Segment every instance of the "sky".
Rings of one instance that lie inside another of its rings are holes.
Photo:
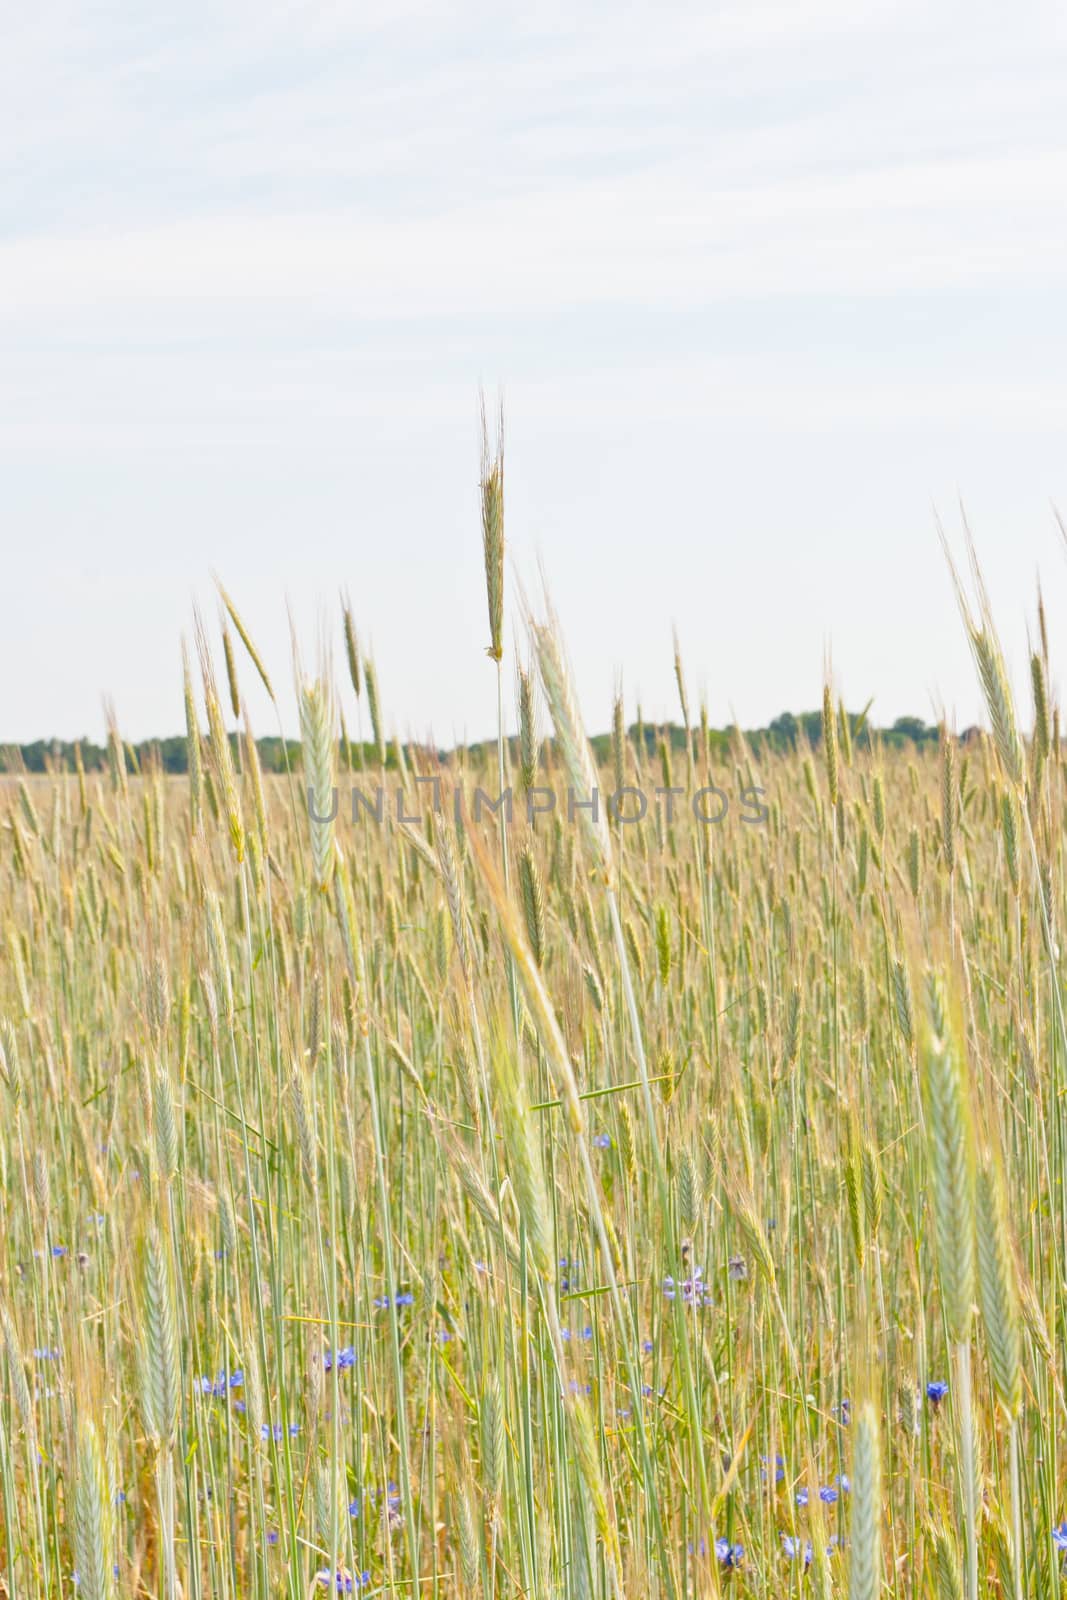
[[[671,629],[677,627],[693,705],[704,694],[712,723],[754,725],[819,703],[826,660],[847,703],[885,724],[904,713],[974,722],[981,704],[937,533],[937,516],[959,549],[964,505],[1022,705],[1041,574],[1055,667],[1067,602],[1067,556],[1051,508],[1067,509],[1067,119],[1063,118],[1067,15],[1054,5],[862,0],[512,6],[365,0],[357,4],[43,2],[7,9],[0,63],[0,461],[6,602],[0,627],[0,742],[102,735],[107,695],[129,740],[182,729],[180,649],[197,605],[217,639],[217,571],[279,682],[291,682],[291,624],[306,661],[325,643],[342,673],[337,594],[344,587],[376,661],[388,731],[447,744],[495,729],[478,503],[479,386],[505,397],[508,570],[507,692],[524,645],[516,594],[537,598],[542,569],[562,622],[590,730],[606,728],[616,683],[649,721],[676,716]],[[256,731],[272,731],[267,699],[245,661],[240,670]]]

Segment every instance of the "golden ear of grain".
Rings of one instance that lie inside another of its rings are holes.
[[[1013,697],[986,590],[969,530],[965,529],[972,571],[977,593],[977,608],[972,611],[943,532],[941,542],[949,567],[961,615],[992,725],[994,746],[1003,771],[1010,784],[1017,790],[1021,788],[1025,775],[1022,743],[1019,736]]]
[[[224,619],[222,626],[222,635],[224,659],[232,713],[235,719],[239,718],[241,700],[231,635]]]
[[[943,723],[940,732],[941,766],[941,822],[942,850],[947,870],[951,874],[955,865],[955,844],[958,806],[955,764],[955,740]]]
[[[822,741],[831,809],[836,809],[838,798],[838,756],[837,733],[831,685],[828,680],[824,683],[822,716]]]
[[[582,722],[572,678],[555,615],[550,611],[546,621],[530,623],[533,645],[573,805],[577,808],[582,832],[593,856],[595,867],[606,880],[613,872],[613,853],[605,806],[601,801],[596,769]]]
[[[275,700],[272,684],[264,664],[230,596],[216,574],[215,581],[220,596],[232,622],[271,700]]]

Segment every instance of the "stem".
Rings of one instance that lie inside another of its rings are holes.
[[[1018,1418],[1013,1416],[1010,1424],[1009,1441],[1011,1493],[1014,1600],[1022,1600],[1023,1593],[1022,1580],[1022,1529],[1018,1443]]]

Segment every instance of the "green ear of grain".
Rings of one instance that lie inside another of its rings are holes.
[[[882,1480],[880,1434],[877,1410],[869,1399],[862,1404],[855,1421],[855,1434],[851,1481],[850,1570],[848,1600],[877,1600],[882,1584],[881,1528],[882,1512]]]
[[[975,1219],[974,1168],[969,1104],[960,1055],[949,1029],[944,991],[936,980],[930,980],[929,1018],[924,1045],[923,1058],[929,1177],[939,1272],[949,1336],[955,1344],[963,1344],[969,1339],[975,1278]]]
[[[86,1600],[105,1600],[115,1592],[112,1571],[114,1533],[113,1495],[109,1484],[104,1453],[96,1425],[85,1417],[78,1421],[73,1512],[73,1540],[78,1579],[77,1593]]]
[[[1018,1416],[1022,1402],[1018,1297],[1007,1222],[1007,1209],[1001,1179],[991,1156],[986,1156],[979,1168],[976,1187],[977,1215],[977,1257],[979,1294],[991,1375],[998,1398],[1010,1417]]]

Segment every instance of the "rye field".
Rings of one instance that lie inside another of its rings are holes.
[[[518,661],[503,650],[501,483],[489,461],[484,501],[491,651],[506,739],[448,757],[389,742],[389,708],[345,610],[333,666],[298,675],[302,752],[287,775],[263,774],[242,708],[241,681],[275,682],[228,596],[224,648],[200,635],[185,661],[189,774],[133,767],[115,730],[110,771],[6,778],[0,799],[0,1185],[0,1593],[14,1597],[403,1595],[491,1597],[1056,1596],[1067,1529],[1064,1366],[1067,1247],[1067,1032],[1063,1006],[1064,762],[1042,611],[1030,674],[1033,703],[1015,704],[983,591],[962,613],[989,711],[988,732],[891,749],[825,692],[821,740],[785,751],[712,741],[677,658],[680,742],[636,726],[620,701],[608,761],[593,761],[552,610],[518,621]]]

